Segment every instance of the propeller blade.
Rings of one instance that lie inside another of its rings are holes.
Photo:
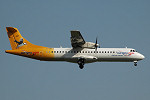
[[[97,51],[97,46],[95,49],[95,54]]]
[[[96,38],[96,46],[97,44],[97,36]]]
[[[95,48],[95,54],[97,51],[97,46],[98,48],[97,43],[97,38],[96,36]]]

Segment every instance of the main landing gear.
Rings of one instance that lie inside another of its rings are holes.
[[[84,68],[85,60],[86,59],[80,58],[77,62],[79,66],[80,69],[83,69]]]
[[[137,61],[134,61],[134,66],[137,66]]]

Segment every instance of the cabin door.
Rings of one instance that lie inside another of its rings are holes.
[[[43,52],[41,50],[39,54],[40,56],[41,58],[43,56]]]

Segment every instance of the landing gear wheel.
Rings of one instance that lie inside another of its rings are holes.
[[[83,69],[84,67],[84,59],[82,58],[80,59],[79,59],[77,63],[78,63],[80,69]]]
[[[137,66],[137,61],[134,61],[134,66]]]
[[[85,67],[83,65],[79,65],[79,68],[82,69]]]

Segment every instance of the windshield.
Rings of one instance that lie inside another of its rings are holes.
[[[131,50],[129,51],[131,52],[138,52],[134,49],[133,49]]]

